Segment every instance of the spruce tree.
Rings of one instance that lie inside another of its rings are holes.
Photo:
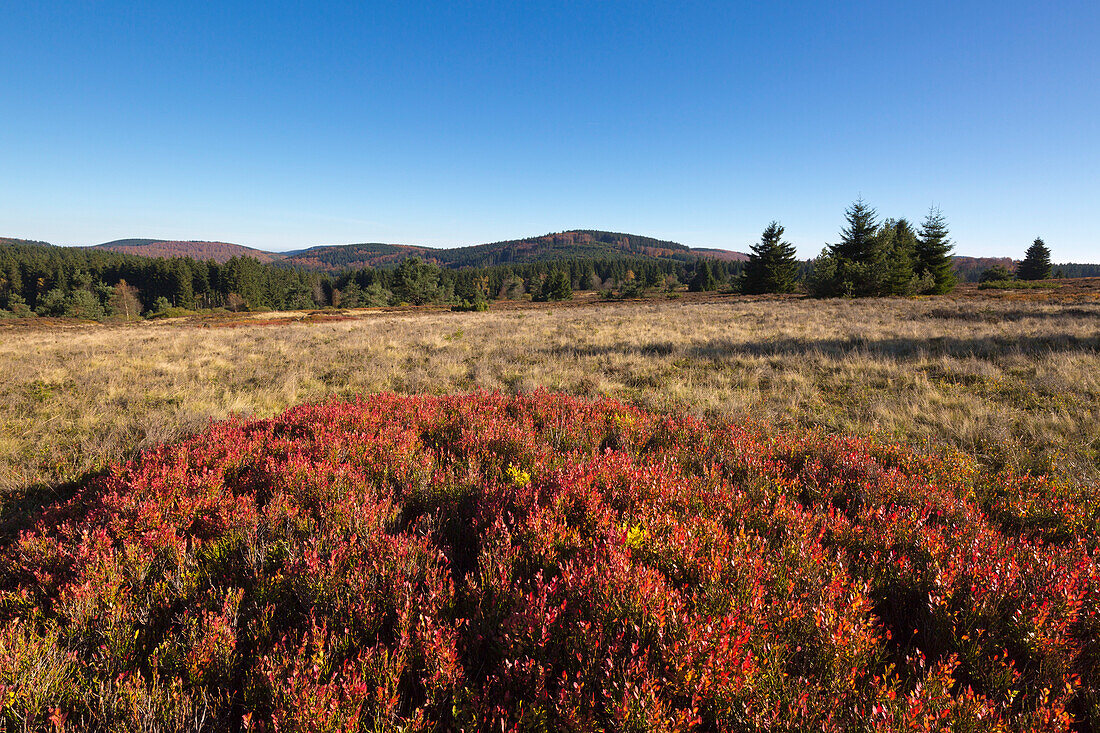
[[[553,269],[546,276],[542,283],[539,291],[533,299],[539,301],[557,301],[568,300],[573,297],[572,289],[569,277],[563,270]]]
[[[1024,259],[1017,268],[1017,277],[1022,280],[1039,280],[1051,278],[1052,268],[1049,250],[1042,239],[1037,237],[1027,251]]]
[[[897,221],[887,220],[879,232],[879,241],[882,248],[884,273],[881,278],[880,295],[911,295],[915,293],[917,280],[913,264],[913,255],[916,245],[916,237],[908,220],[902,219]]]
[[[712,291],[717,290],[718,284],[711,268],[710,264],[706,259],[697,261],[695,273],[689,285],[689,291],[694,292]]]
[[[915,257],[915,270],[919,276],[931,276],[933,284],[926,292],[933,294],[943,294],[952,291],[958,282],[954,271],[952,254],[953,244],[948,237],[948,231],[946,219],[938,208],[932,207],[921,226],[914,253]]]
[[[820,257],[815,260],[811,291],[818,296],[867,296],[883,294],[888,273],[884,255],[883,238],[879,236],[876,212],[860,198],[845,211],[847,225],[841,232],[841,239],[839,243],[829,245],[828,257]]]
[[[422,261],[417,257],[409,257],[401,261],[394,274],[394,291],[399,300],[415,305],[420,305],[430,302],[436,298],[439,290],[440,271],[437,266]]]
[[[841,231],[841,242],[830,246],[833,253],[839,257],[857,263],[866,263],[873,259],[877,243],[877,213],[860,198],[849,207],[845,213],[848,226]]]
[[[752,245],[752,251],[746,264],[742,278],[742,291],[746,293],[786,293],[793,292],[797,283],[798,265],[794,246],[790,243],[782,240],[784,227],[774,220],[764,231],[758,244]]]

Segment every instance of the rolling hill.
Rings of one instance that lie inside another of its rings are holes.
[[[1007,257],[975,257],[955,255],[952,262],[961,281],[976,281],[983,271],[998,265],[1002,266],[1011,271],[1015,270],[1017,261]]]
[[[700,257],[737,261],[748,258],[742,253],[713,249],[694,249],[679,243],[630,234],[591,230],[572,230],[533,237],[464,247],[440,249],[413,245],[361,244],[322,246],[286,253],[284,262],[312,269],[337,270],[347,267],[380,266],[395,264],[408,256],[417,256],[445,267],[456,268],[528,263],[576,258],[653,257],[659,259],[691,260]]]
[[[169,258],[174,257],[188,257],[198,260],[213,260],[222,264],[233,257],[250,257],[264,263],[269,263],[282,259],[283,255],[231,243],[203,241],[181,241],[150,239],[123,239],[93,246],[97,249],[141,256]]]
[[[705,258],[728,262],[746,261],[749,256],[743,252],[703,247],[691,247],[675,242],[637,235],[596,230],[572,230],[545,235],[455,248],[436,248],[423,245],[372,243],[316,246],[290,252],[273,252],[226,242],[145,238],[122,239],[92,246],[96,249],[149,257],[186,257],[223,263],[233,257],[249,257],[264,263],[280,263],[314,271],[337,272],[346,269],[394,266],[407,257],[415,256],[448,268],[482,267],[507,264],[523,264],[581,258],[651,257],[657,259],[691,260]],[[975,257],[956,255],[953,263],[962,281],[973,281],[986,269],[998,264],[1012,271],[1017,261],[1007,257]],[[1091,276],[1095,273],[1091,265],[1072,266],[1074,276]],[[0,244],[48,244],[36,241],[0,237]]]
[[[34,246],[41,246],[52,247],[53,245],[47,242],[41,241],[9,237],[0,237],[0,246],[4,245],[13,246],[23,246],[27,245]]]
[[[146,238],[123,239],[93,246],[98,249],[150,257],[189,257],[200,260],[212,259],[222,263],[235,256],[249,257],[265,263],[279,262],[316,271],[337,271],[356,268],[394,266],[407,257],[415,256],[448,268],[479,267],[514,263],[520,264],[578,258],[651,257],[659,259],[693,260],[700,257],[726,261],[742,261],[748,258],[744,253],[710,248],[692,248],[679,243],[639,235],[592,230],[572,230],[539,236],[454,248],[436,248],[420,245],[369,243],[317,246],[290,252],[272,252],[225,242],[181,241]]]

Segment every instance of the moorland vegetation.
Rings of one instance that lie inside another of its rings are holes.
[[[333,275],[233,258],[222,264],[23,244],[0,244],[0,303],[12,317],[0,322],[0,700],[0,730],[478,730],[1081,731],[1100,727],[1100,497],[1099,283],[1053,280],[1049,249],[1037,238],[1021,265],[957,290],[944,217],[933,210],[918,230],[855,202],[840,240],[811,263],[798,262],[779,222],[770,223],[746,263],[656,256],[534,262],[456,271],[416,257]]]
[[[587,293],[565,304],[495,303],[488,312],[454,313],[435,306],[397,311],[360,310],[211,315],[113,324],[84,324],[43,318],[0,322],[0,491],[68,481],[160,443],[179,439],[233,413],[269,417],[303,401],[384,391],[446,393],[478,389],[523,392],[539,387],[592,397],[612,396],[658,411],[688,411],[709,419],[738,420],[753,415],[783,427],[885,437],[917,445],[948,445],[973,455],[984,466],[1100,480],[1100,361],[1097,356],[1098,290],[1061,283],[1056,290],[977,290],[971,285],[949,296],[927,299],[806,299],[795,296],[733,296],[704,293],[641,301],[602,301]]]
[[[400,397],[388,395],[299,407],[268,421],[231,421],[80,484],[70,499],[47,507],[28,530],[0,545],[0,720],[10,729],[120,730],[293,730],[888,731],[999,730],[1050,732],[1094,729],[1100,722],[1100,566],[1096,563],[1098,497],[1048,478],[983,472],[961,455],[920,456],[902,447],[804,432],[778,433],[652,413],[613,402],[540,394]]]

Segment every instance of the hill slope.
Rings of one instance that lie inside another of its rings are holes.
[[[283,253],[271,252],[226,242],[178,241],[149,238],[123,239],[93,246],[98,249],[150,257],[189,257],[199,260],[211,259],[222,263],[233,257],[250,257],[264,263],[279,262],[311,270],[325,271],[392,266],[408,257],[415,256],[448,268],[481,267],[513,263],[519,264],[579,258],[649,257],[660,259],[690,260],[701,257],[727,261],[741,261],[748,258],[744,253],[708,248],[693,248],[674,242],[636,235],[595,230],[573,230],[540,236],[453,248],[436,248],[420,245],[377,243],[362,243],[342,245],[324,245]]]
[[[285,262],[313,269],[339,270],[346,267],[379,266],[395,264],[406,257],[418,256],[447,268],[478,267],[515,263],[528,263],[575,258],[647,257],[686,260],[704,257],[734,261],[748,259],[745,254],[714,249],[694,249],[679,243],[637,235],[593,230],[572,230],[547,235],[455,248],[439,249],[413,245],[363,244],[320,246],[286,254]]]
[[[0,237],[0,245],[15,246],[37,246],[52,247],[53,245],[47,242],[8,237]]]
[[[222,264],[233,257],[250,257],[264,263],[268,263],[282,259],[283,255],[231,243],[202,241],[184,241],[149,239],[123,239],[93,246],[97,249],[149,257],[188,257],[198,260],[213,260]]]
[[[992,267],[999,265],[1011,271],[1015,269],[1016,261],[1008,257],[977,257],[958,255],[953,257],[953,266],[962,281],[976,281],[982,272]]]

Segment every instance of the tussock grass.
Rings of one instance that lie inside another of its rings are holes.
[[[209,322],[172,320],[121,326],[59,326],[0,330],[0,491],[56,485],[160,443],[176,440],[232,413],[266,418],[300,402],[381,391],[442,393],[483,389],[522,392],[541,388],[588,396],[607,395],[657,410],[684,410],[709,417],[761,420],[784,427],[807,427],[952,447],[974,454],[989,468],[1057,472],[1084,482],[1100,478],[1100,303],[1091,300],[1009,300],[971,293],[959,298],[813,301],[798,299],[718,299],[579,304],[466,313],[432,311],[356,313],[348,320],[272,318],[272,314],[241,319],[234,328],[209,328]]]

